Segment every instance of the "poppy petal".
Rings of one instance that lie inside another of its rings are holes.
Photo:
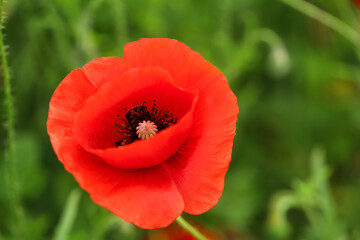
[[[142,39],[126,44],[124,50],[123,58],[130,66],[135,67],[158,66],[166,69],[174,80],[176,85],[185,88],[192,88],[201,89],[205,87],[210,83],[214,81],[222,81],[227,82],[224,76],[217,68],[207,61],[198,53],[192,50],[185,44],[173,39],[153,38],[155,39]]]
[[[83,107],[87,99],[95,93],[100,86],[113,78],[118,78],[122,73],[130,68],[128,64],[123,59],[116,57],[102,57],[94,60],[84,65],[82,69],[76,69],[66,76],[56,89],[50,101],[48,118],[54,120],[49,122],[48,123],[48,130],[54,133],[58,131],[67,131],[69,135],[73,133],[71,129],[77,111]],[[54,138],[53,141],[57,141]]]
[[[168,70],[177,85],[186,88],[196,88],[199,92],[198,102],[194,114],[193,128],[186,141],[173,158],[164,163],[172,174],[183,197],[185,204],[185,211],[192,214],[199,214],[208,210],[216,204],[221,196],[224,184],[224,177],[231,159],[232,143],[235,133],[238,109],[236,98],[230,89],[225,77],[218,69],[202,58],[200,54],[193,51],[183,43],[169,39],[142,39],[125,45],[123,58],[134,67],[145,66],[159,66]]]
[[[109,164],[115,167],[126,169],[133,168],[142,168],[154,166],[164,161],[173,155],[185,140],[191,129],[193,116],[192,116],[196,103],[195,94],[177,87],[172,84],[172,80],[167,71],[157,67],[148,67],[146,68],[134,68],[128,71],[118,78],[104,85],[97,93],[90,97],[86,104],[77,114],[74,125],[74,136],[83,147],[88,151],[100,157]],[[151,102],[155,99],[160,109],[170,110],[179,122],[160,132],[151,138],[144,140],[140,140],[128,145],[116,147],[115,143],[119,138],[115,133],[118,128],[116,122],[120,118],[117,116],[124,116],[128,108],[136,106],[140,102]]]
[[[216,205],[222,194],[224,183],[224,178],[231,160],[231,156],[237,116],[237,105],[235,95],[229,93],[228,88],[218,80],[218,84],[209,85],[206,90],[207,94],[211,94],[219,100],[213,102],[213,109],[207,108],[204,102],[210,100],[199,96],[198,105],[194,112],[193,129],[185,142],[173,157],[164,163],[171,173],[183,197],[185,203],[185,207],[184,211],[191,214],[200,214],[207,211],[211,208]],[[222,117],[214,117],[213,114],[215,114]]]
[[[69,74],[65,78],[59,85],[55,91],[49,105],[49,109],[47,127],[49,135],[52,136],[51,142],[62,142],[62,135],[67,135],[72,136],[72,127],[76,112],[83,107],[88,97],[95,93],[96,89],[88,80],[84,74],[80,69],[76,69]],[[55,144],[54,147],[59,144]]]
[[[103,84],[117,78],[126,71],[130,69],[129,64],[121,58],[117,57],[101,57],[103,58],[98,58],[91,61],[83,66],[82,69],[84,73],[87,78],[96,88],[100,88]]]
[[[122,170],[111,167],[99,158],[85,151],[71,138],[63,139],[63,143],[56,153],[59,159],[64,165],[67,171],[71,172],[82,188],[89,192],[93,201],[107,209],[124,220],[133,223],[139,227],[149,229],[166,227],[176,219],[183,211],[184,205],[182,198],[175,184],[167,172],[161,166],[138,170]]]

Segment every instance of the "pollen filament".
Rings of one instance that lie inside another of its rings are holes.
[[[148,120],[149,121],[144,121],[140,122],[136,128],[136,133],[139,139],[144,140],[154,136],[155,135],[156,135],[158,131],[157,127],[154,122],[152,122]]]

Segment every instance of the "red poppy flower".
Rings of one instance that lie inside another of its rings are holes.
[[[151,229],[165,227],[175,220],[184,211],[191,214],[200,214],[212,208],[218,201],[223,191],[224,179],[230,161],[238,109],[236,99],[222,73],[198,54],[179,41],[167,39],[142,39],[125,45],[123,58],[109,57],[96,59],[73,71],[62,81],[55,91],[50,102],[47,129],[55,152],[67,171],[73,175],[83,189],[89,192],[93,201],[109,210],[126,221],[131,222],[142,228]]]
[[[358,5],[356,6],[360,7],[360,0],[352,0]]]

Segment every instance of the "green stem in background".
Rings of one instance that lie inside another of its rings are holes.
[[[191,225],[180,216],[176,219],[176,220],[178,224],[193,236],[199,240],[207,240],[207,238],[199,232],[196,228]]]
[[[314,19],[327,26],[340,34],[346,38],[351,42],[358,48],[360,47],[360,33],[354,29],[344,22],[330,14],[311,4],[305,1],[301,0],[279,0],[293,8]]]
[[[69,239],[69,235],[74,223],[78,210],[81,194],[80,190],[76,188],[72,190],[67,199],[62,215],[58,224],[56,227],[54,235],[52,239],[55,240],[65,240]]]
[[[19,190],[18,184],[16,176],[15,165],[15,150],[14,144],[15,140],[14,121],[14,110],[13,101],[11,93],[11,86],[9,70],[3,38],[2,29],[0,31],[0,49],[2,69],[3,73],[5,98],[6,111],[7,123],[7,142],[8,146],[7,151],[7,170],[6,170],[9,187],[9,199],[11,206],[12,204],[13,213],[16,223],[12,225],[12,229],[15,239],[23,239],[23,222],[24,216],[22,207],[20,203]],[[0,13],[1,25],[3,21],[3,2],[4,1],[0,0]]]

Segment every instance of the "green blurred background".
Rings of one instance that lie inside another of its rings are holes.
[[[330,28],[279,0],[64,0],[9,0],[4,7],[7,17],[4,23],[5,42],[8,47],[8,58],[11,70],[16,117],[16,171],[24,214],[23,227],[17,225],[8,196],[9,185],[6,162],[1,156],[0,169],[0,239],[56,239],[85,240],[110,239],[143,239],[154,232],[139,229],[122,221],[91,201],[88,194],[78,188],[78,184],[57,159],[52,149],[46,130],[48,104],[53,92],[62,79],[72,70],[95,58],[105,56],[121,56],[126,43],[144,37],[161,37],[174,38],[188,45],[217,67],[224,73],[237,97],[240,109],[231,165],[226,178],[224,193],[219,203],[210,211],[200,216],[184,215],[185,218],[225,239],[360,240],[360,47]],[[308,0],[314,5],[340,19],[356,31],[360,31],[360,12],[351,0]],[[5,157],[7,125],[2,123],[0,133],[1,155]],[[1,108],[1,122],[6,123],[5,108]],[[3,82],[1,78],[1,99],[4,99]]]

